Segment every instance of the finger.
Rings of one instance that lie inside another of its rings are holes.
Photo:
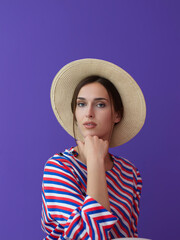
[[[82,141],[78,140],[75,142],[78,144],[84,144]]]

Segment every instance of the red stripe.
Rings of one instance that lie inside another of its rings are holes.
[[[64,179],[69,179],[70,180],[76,184],[77,184],[77,181],[74,181],[76,180],[69,175],[61,171],[59,171],[51,169],[48,169],[44,172],[47,173],[45,172],[49,173],[47,172],[59,174],[59,177],[63,176],[64,177],[66,178]],[[57,182],[59,179],[56,178],[56,176],[52,176],[52,178],[49,177],[49,179],[51,179],[55,178]],[[42,178],[44,179],[47,177]]]
[[[56,209],[56,208],[60,210],[63,210],[73,212],[71,211],[75,209],[66,207],[61,206],[53,205],[48,205],[48,209],[53,208],[51,209]]]
[[[61,197],[51,196],[47,196],[46,199],[48,199],[52,200],[50,199],[55,200],[60,200],[69,202],[69,201],[74,203],[78,205],[80,205],[80,202],[78,202],[73,199],[71,199],[67,197]],[[82,197],[82,198],[84,197],[80,196],[78,197]],[[82,200],[84,200],[83,198]]]

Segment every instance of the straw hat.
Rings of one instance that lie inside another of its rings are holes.
[[[63,67],[56,75],[52,83],[51,90],[51,102],[52,108],[56,117],[58,121],[61,125],[70,135],[74,137],[73,128],[73,114],[71,110],[71,102],[74,91],[78,83],[83,79],[87,77],[92,75],[96,75],[107,79],[111,81],[117,89],[122,99],[124,110],[124,114],[122,120],[116,125],[114,127],[110,144],[110,147],[113,147],[121,145],[127,142],[135,136],[139,132],[143,125],[145,120],[146,112],[146,106],[143,94],[139,86],[129,74],[121,68],[114,64],[104,60],[87,58],[88,59],[82,59],[71,62]],[[75,124],[75,133],[77,139],[83,139],[79,132]]]

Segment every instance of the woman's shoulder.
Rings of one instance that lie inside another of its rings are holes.
[[[132,162],[125,158],[120,156],[112,155],[112,156],[115,160],[116,165],[120,167],[120,168],[125,170],[127,172],[132,172],[136,177],[140,175],[139,170],[137,168]]]
[[[136,168],[134,164],[127,159],[121,156],[119,156],[111,154],[111,155],[115,160],[117,163],[125,167],[130,168]]]
[[[63,151],[64,152],[57,153],[50,157],[47,161],[45,165],[45,167],[47,166],[51,166],[59,168],[64,167],[70,168],[72,169],[77,165],[76,156],[77,153],[75,152],[73,147],[69,148],[68,148]]]

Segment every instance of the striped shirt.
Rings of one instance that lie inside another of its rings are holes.
[[[139,203],[142,186],[142,180],[139,171],[127,160],[121,157],[118,157],[111,155],[114,164],[112,169],[106,172],[106,177],[110,204],[111,212],[106,209],[94,199],[86,194],[87,180],[87,169],[86,165],[77,159],[77,152],[72,148],[66,150],[61,154],[56,154],[47,161],[44,171],[42,189],[42,197],[43,201],[42,208],[42,229],[46,232],[47,236],[44,240],[67,239],[83,239],[81,240],[111,239],[125,237],[138,237],[137,226],[139,211]]]

